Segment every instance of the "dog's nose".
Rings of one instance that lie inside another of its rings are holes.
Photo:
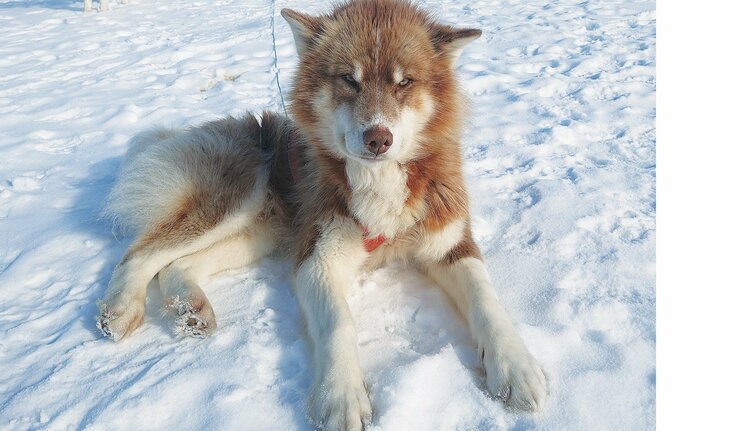
[[[364,142],[368,150],[376,155],[384,153],[393,145],[393,136],[389,129],[381,127],[374,127],[369,129],[364,132],[363,137]]]

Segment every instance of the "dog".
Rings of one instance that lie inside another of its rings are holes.
[[[273,252],[282,253],[294,262],[294,288],[311,340],[314,380],[308,402],[308,413],[317,426],[332,430],[361,430],[371,421],[372,410],[358,358],[356,330],[344,295],[358,274],[396,260],[409,263],[442,288],[467,320],[484,366],[488,391],[512,408],[534,411],[545,405],[548,389],[545,373],[527,349],[499,301],[471,231],[460,141],[466,102],[458,87],[454,64],[465,46],[482,35],[480,29],[456,28],[436,22],[428,13],[404,0],[350,0],[324,15],[312,16],[288,9],[280,11],[292,30],[300,61],[290,97],[291,120],[275,113],[222,119],[186,130],[154,129],[134,137],[105,209],[118,227],[135,232],[135,239],[114,271],[105,297],[98,302],[97,325],[106,337],[119,341],[143,323],[147,282],[157,276],[166,306],[175,318],[178,333],[204,338],[217,328],[214,311],[200,286],[212,274],[249,264]]]

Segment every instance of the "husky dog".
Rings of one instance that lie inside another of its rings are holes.
[[[174,314],[178,331],[189,336],[204,337],[216,329],[215,313],[200,286],[210,274],[249,264],[277,249],[294,261],[294,286],[311,341],[315,377],[308,404],[310,415],[317,425],[333,430],[361,430],[371,419],[372,411],[359,362],[355,326],[344,295],[359,273],[401,259],[430,277],[447,293],[469,324],[483,362],[488,390],[511,407],[527,410],[541,409],[547,397],[546,376],[525,346],[498,299],[472,235],[460,145],[465,102],[457,86],[454,65],[465,45],[481,36],[481,30],[456,28],[435,22],[430,15],[404,0],[352,0],[319,17],[284,9],[282,13],[292,30],[300,60],[291,96],[292,120],[266,112],[259,121],[251,115],[236,119],[231,117],[186,130],[155,129],[134,138],[106,209],[117,225],[135,232],[135,240],[114,271],[105,297],[99,302],[98,326],[106,336],[119,341],[143,323],[147,282],[157,276],[167,307]]]

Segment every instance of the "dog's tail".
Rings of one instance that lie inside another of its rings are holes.
[[[173,157],[167,154],[167,148],[163,148],[160,144],[173,140],[184,132],[160,126],[141,133],[132,138],[116,181],[107,199],[101,215],[112,220],[115,232],[129,234],[140,232],[169,206],[170,201],[183,189],[187,180],[177,167],[173,165]]]
[[[296,133],[296,128],[292,120],[285,116],[275,112],[267,111],[263,111],[260,118],[261,126],[261,150],[275,158],[277,152],[285,148],[289,139],[291,134]]]
[[[138,234],[172,219],[186,203],[195,217],[211,222],[216,222],[239,206],[241,201],[249,196],[262,172],[268,171],[272,177],[286,171],[275,164],[286,163],[286,145],[294,129],[291,120],[275,113],[264,112],[260,118],[261,126],[251,113],[239,118],[228,117],[185,130],[175,130],[159,127],[139,134],[132,139],[118,178],[106,202],[103,215],[112,220],[116,231],[127,234]],[[289,184],[286,179],[270,178],[272,184]],[[278,190],[282,195],[286,190]]]

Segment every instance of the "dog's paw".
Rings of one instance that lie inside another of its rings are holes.
[[[126,306],[111,306],[107,303],[102,301],[98,301],[97,305],[99,309],[99,313],[96,319],[96,325],[105,337],[109,338],[115,341],[119,341],[137,328],[143,323],[144,317],[144,306],[141,307],[134,303],[131,303]]]
[[[538,411],[542,409],[546,401],[548,393],[548,387],[545,373],[520,340],[518,339],[499,343],[490,343],[480,348],[480,352],[486,373],[486,384],[488,389],[493,396],[504,401],[507,407],[527,411]]]
[[[175,297],[167,301],[166,307],[174,313],[176,317],[174,330],[178,335],[199,338],[204,338],[212,334],[217,329],[216,319],[212,308],[205,297],[203,301],[195,301],[191,299],[183,300]]]
[[[360,372],[344,372],[350,370],[338,370],[338,372],[330,372],[312,389],[309,406],[311,419],[319,429],[331,431],[362,431],[371,423],[372,410],[366,388]]]

